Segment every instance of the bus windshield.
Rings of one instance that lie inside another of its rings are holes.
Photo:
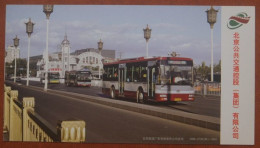
[[[77,80],[79,81],[83,81],[90,80],[90,73],[88,72],[81,72],[77,74]]]
[[[182,65],[160,65],[160,73],[159,75],[160,79],[159,83],[163,84],[174,85],[191,85],[192,83],[192,66]]]
[[[51,79],[59,79],[59,73],[49,73],[49,76],[47,76]]]

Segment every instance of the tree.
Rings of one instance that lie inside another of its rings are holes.
[[[30,73],[30,76],[36,76],[37,74],[37,62],[35,61],[30,61],[30,67],[29,65],[30,71],[29,69]]]
[[[16,76],[26,76],[27,61],[24,59],[16,59]],[[7,76],[13,76],[14,74],[15,60],[13,60],[12,63],[6,63],[6,72]]]
[[[221,73],[221,59],[217,65],[214,65],[214,73]]]
[[[196,72],[197,78],[201,77],[200,78],[202,81],[207,80],[207,77],[210,72],[210,68],[208,65],[207,67],[204,61],[203,61],[201,65],[200,65],[196,68]]]

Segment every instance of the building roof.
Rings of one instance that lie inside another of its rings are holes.
[[[65,33],[64,39],[61,44],[64,44],[62,45],[66,44],[70,44],[69,40],[67,38],[67,34]]]
[[[105,49],[104,48],[101,52],[101,55],[104,57],[113,58],[114,60],[115,56],[115,50]],[[80,55],[81,53],[88,52],[94,52],[99,53],[99,50],[94,48],[88,48],[84,49],[76,50],[76,51],[70,54],[75,55]]]

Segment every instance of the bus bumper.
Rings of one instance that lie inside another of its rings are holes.
[[[168,102],[166,101],[173,102],[188,101],[194,101],[194,94],[155,94],[155,98],[154,101],[157,102]]]
[[[52,84],[59,84],[61,82],[58,80],[50,80],[49,83]]]
[[[91,85],[91,83],[82,82],[78,82],[77,85],[78,86],[90,87]]]

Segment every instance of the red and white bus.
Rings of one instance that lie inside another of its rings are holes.
[[[139,57],[141,58],[126,59],[111,63],[104,64],[103,84],[102,88],[102,92],[108,95],[112,98],[121,97],[132,98],[137,100],[135,101],[142,103],[147,101],[162,102],[170,101],[174,102],[179,101],[194,101],[193,77],[193,60],[189,58],[177,57],[157,57],[149,58]]]

